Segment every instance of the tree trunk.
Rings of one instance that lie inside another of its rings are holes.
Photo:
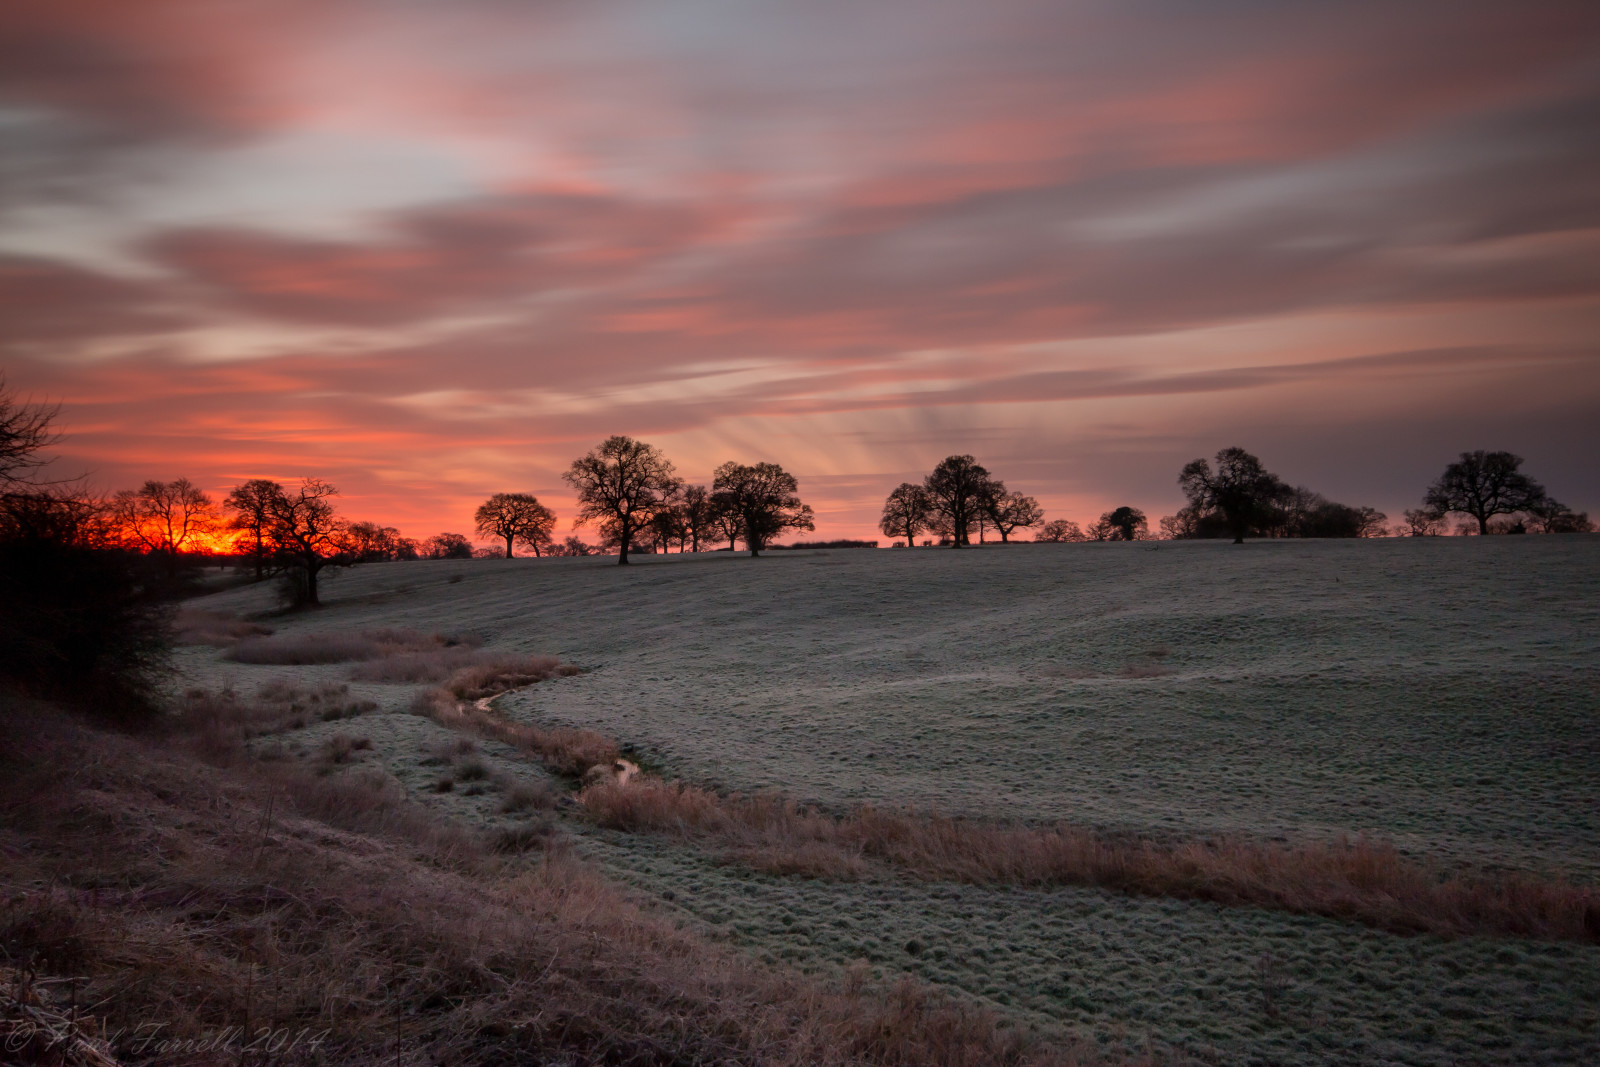
[[[632,532],[630,524],[624,518],[620,532],[619,559],[619,565],[628,565],[628,550]]]
[[[505,539],[507,547],[506,554],[506,558],[509,559],[513,558],[513,539],[512,535],[507,535]]]
[[[1485,513],[1478,515],[1474,515],[1479,524],[1479,530],[1480,536],[1487,536],[1487,529],[1488,517]]]
[[[307,596],[307,602],[310,607],[320,607],[317,583],[317,565],[318,561],[314,553],[307,551],[305,559],[306,566]]]

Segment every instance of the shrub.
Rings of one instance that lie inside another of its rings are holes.
[[[67,698],[103,717],[146,721],[157,713],[155,681],[167,664],[171,638],[168,610],[159,598],[159,575],[151,573],[149,561],[135,555],[44,540],[0,541],[0,678],[36,694]]]

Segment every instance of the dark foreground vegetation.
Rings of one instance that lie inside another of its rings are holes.
[[[361,1064],[682,1063],[969,1065],[1103,1062],[1086,1048],[1044,1044],[985,1013],[938,996],[911,982],[873,990],[857,975],[835,985],[768,969],[704,942],[628,900],[571,856],[548,831],[493,841],[427,815],[379,778],[328,775],[252,758],[226,739],[244,713],[202,700],[158,734],[109,734],[48,705],[0,693],[0,844],[8,857],[0,919],[0,1032],[8,1063]]]

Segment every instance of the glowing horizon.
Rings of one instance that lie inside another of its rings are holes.
[[[656,443],[694,483],[724,460],[781,462],[818,513],[817,539],[873,537],[883,496],[953,453],[968,453],[1057,516],[1083,523],[1123,503],[1157,517],[1176,511],[1181,464],[1240,444],[1288,481],[1398,516],[1460,450],[1507,449],[1569,507],[1600,512],[1600,82],[1600,9],[1584,4],[1279,7],[1241,4],[895,5],[401,4],[155,0],[135,7],[89,1],[17,4],[0,18],[0,364],[12,389],[63,404],[59,469],[111,490],[185,476],[219,499],[244,479],[323,477],[342,489],[341,512],[418,537],[471,530],[471,510],[494,491],[532,492],[557,511],[564,537],[574,509],[560,472],[612,432]]]

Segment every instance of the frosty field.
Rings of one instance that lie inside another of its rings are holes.
[[[259,618],[282,635],[398,627],[476,633],[488,649],[556,654],[583,671],[499,697],[495,710],[523,721],[588,727],[623,741],[652,772],[744,791],[770,789],[835,809],[862,801],[1013,821],[1070,822],[1173,839],[1222,833],[1294,841],[1368,831],[1445,865],[1558,872],[1588,884],[1600,879],[1600,539],[1585,536],[1342,542],[1068,544],[939,550],[789,552],[646,557],[623,569],[607,558],[386,564],[357,568],[329,580],[321,612],[273,617],[270,590],[245,587],[203,599],[197,607]],[[881,975],[905,970],[1043,1026],[1064,1025],[1137,1044],[1146,1040],[1227,1062],[1576,1062],[1600,1055],[1600,946],[1396,936],[1330,920],[1078,889],[1039,891],[870,879],[852,884],[759,875],[661,838],[599,830],[564,816],[581,852],[664,908],[763,957],[821,970],[863,959]],[[307,751],[341,730],[371,740],[361,760],[457,818],[508,823],[492,794],[432,793],[448,731],[407,711],[417,686],[350,682],[352,696],[377,701],[378,712],[294,730],[283,743]],[[181,649],[183,685],[253,689],[273,680],[345,682],[350,666],[278,667],[231,663],[214,647]],[[482,759],[503,776],[545,776],[510,750],[482,744]]]

